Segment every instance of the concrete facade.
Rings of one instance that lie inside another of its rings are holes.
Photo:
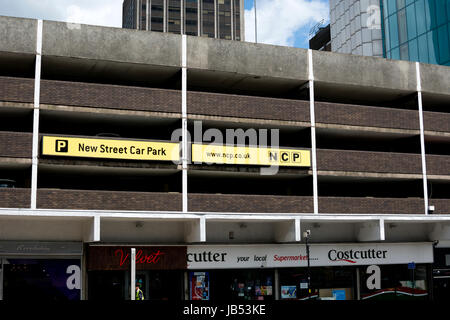
[[[143,245],[216,244],[304,244],[303,232],[310,229],[315,243],[412,242],[438,242],[445,247],[450,239],[450,199],[447,192],[450,185],[450,127],[450,114],[446,107],[450,102],[448,67],[291,48],[143,31],[0,17],[0,24],[24,31],[0,40],[0,64],[9,65],[0,75],[0,141],[0,173],[18,180],[16,188],[0,188],[0,241],[77,241],[85,244],[134,243]],[[274,176],[261,176],[258,166],[190,164],[186,148],[180,163],[140,162],[121,160],[46,157],[42,155],[40,142],[43,135],[86,137],[95,138],[100,133],[119,133],[121,138],[170,141],[172,131],[182,128],[183,143],[193,131],[195,121],[201,121],[204,129],[279,129],[281,147],[307,149],[314,155],[309,168],[283,168]],[[9,62],[23,62],[17,68]]]

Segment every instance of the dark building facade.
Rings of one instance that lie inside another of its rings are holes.
[[[155,31],[223,39],[232,40],[244,40],[245,35],[244,26],[244,0],[125,0],[123,3],[123,28]]]
[[[8,30],[0,40],[0,299],[16,300],[24,290],[33,297],[57,300],[100,299],[129,299],[131,294],[130,251],[136,248],[136,280],[149,300],[224,300],[228,301],[304,299],[341,300],[390,299],[445,299],[448,295],[448,271],[450,267],[450,158],[449,67],[443,66],[166,33],[150,32],[6,17],[0,17],[0,30]]]
[[[313,50],[326,51],[331,51],[331,40],[330,25],[328,25],[324,27],[320,27],[314,35],[309,41],[309,48]]]

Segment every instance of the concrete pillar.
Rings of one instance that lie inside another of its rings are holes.
[[[136,291],[135,287],[136,277],[136,250],[137,249],[133,248],[131,250],[131,270],[130,289],[130,300],[134,301],[136,296],[135,290]]]
[[[100,216],[96,216],[92,218],[92,220],[87,223],[87,227],[85,232],[84,241],[85,242],[100,242]]]
[[[314,79],[313,60],[312,51],[310,48],[308,51],[308,59],[309,81],[310,110],[311,136],[311,157],[313,176],[313,210],[314,214],[319,214],[318,203],[318,183],[317,170],[316,147],[316,141],[315,118],[315,102],[314,83]]]
[[[32,152],[32,170],[31,193],[31,209],[36,209],[37,203],[37,188],[38,170],[38,166],[39,134],[39,121],[40,91],[41,70],[42,50],[43,24],[43,20],[38,20],[37,27],[36,59],[35,66],[35,75],[34,96],[33,119],[33,129]]]
[[[188,147],[187,116],[187,36],[182,34],[182,111],[182,175],[182,208],[184,213],[188,212],[188,178],[187,174],[188,166]]]
[[[185,242],[189,243],[204,242],[206,241],[206,222],[205,217],[200,217],[198,220],[186,222],[184,232],[185,232],[184,237]]]
[[[420,128],[420,138],[421,152],[422,170],[423,182],[424,204],[424,211],[425,215],[428,215],[428,209],[429,205],[428,198],[427,173],[426,162],[426,155],[425,146],[424,133],[423,112],[422,97],[421,84],[420,67],[420,63],[416,62],[417,93],[418,99],[419,122]]]

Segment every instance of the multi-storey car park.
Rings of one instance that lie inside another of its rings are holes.
[[[448,285],[450,258],[450,112],[450,71],[448,67],[250,43],[47,21],[0,17],[0,260],[0,298],[16,300],[24,289],[35,298],[68,299],[128,299],[130,295],[130,249],[137,248],[137,278],[147,299],[191,300],[198,299],[260,300],[317,298],[324,299],[443,299],[449,296]],[[199,126],[205,131],[226,134],[227,129],[279,129],[279,148],[305,150],[310,157],[307,167],[281,166],[276,174],[261,175],[261,165],[191,162],[196,153],[190,145],[203,143],[186,139]],[[174,143],[181,149],[176,161],[126,159],[117,153],[136,141],[146,146],[155,142]],[[117,157],[78,156],[66,146],[74,141],[92,147],[96,142],[106,145]],[[172,141],[176,130],[183,139]],[[54,148],[56,155],[43,149]]]

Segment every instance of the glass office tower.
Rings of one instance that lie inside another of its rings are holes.
[[[450,66],[450,0],[330,0],[330,17],[331,51],[342,53],[398,59]]]
[[[427,63],[445,65],[450,66],[450,0],[381,0],[382,24],[384,41],[384,54],[386,58],[416,61]]]
[[[123,5],[123,28],[164,32],[233,40],[243,40],[244,30],[244,0],[124,0]]]

